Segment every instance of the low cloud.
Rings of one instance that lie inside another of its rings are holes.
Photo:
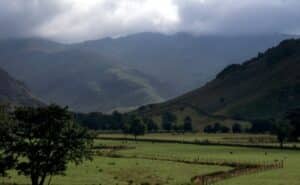
[[[298,34],[300,30],[299,22],[300,18],[299,8],[300,4],[299,0],[230,0],[119,0],[25,0],[0,0],[0,38],[15,37],[43,37],[65,42],[76,42],[84,40],[93,39],[109,36],[113,37],[118,36],[147,31],[170,33],[185,31],[200,34],[250,34],[273,33],[293,33]]]

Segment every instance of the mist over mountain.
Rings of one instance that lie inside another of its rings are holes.
[[[149,103],[162,101],[168,94],[167,90],[169,86],[149,76],[135,70],[126,68],[116,65],[114,61],[101,55],[77,49],[69,45],[64,45],[49,41],[38,39],[24,39],[22,40],[7,40],[0,42],[0,64],[15,77],[24,81],[33,92],[47,103],[57,103],[61,105],[68,105],[72,110],[85,112],[92,111],[108,111],[119,108],[126,109]]]
[[[172,35],[166,35],[158,33],[141,33],[114,39],[108,38],[92,41],[88,41],[77,45],[77,47],[86,49],[114,59],[123,65],[131,67],[169,83],[176,87],[175,92],[175,96],[205,84],[209,80],[213,79],[217,72],[221,71],[227,65],[243,61],[270,47],[274,46],[283,40],[294,36],[280,34],[258,35],[225,36],[215,35],[207,35],[197,36],[186,33],[179,33]]]
[[[180,33],[173,35],[167,35],[156,33],[141,33],[113,39],[109,38],[75,44],[62,44],[43,39],[8,39],[0,41],[0,65],[14,77],[23,81],[34,94],[48,103],[57,103],[61,105],[68,105],[72,110],[85,112],[94,111],[111,111],[115,109],[126,110],[150,103],[156,103],[166,100],[203,85],[217,74],[226,65],[240,62],[274,45],[284,39],[292,36],[279,34],[248,36],[196,36],[185,33]]]

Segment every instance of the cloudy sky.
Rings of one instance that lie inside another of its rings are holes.
[[[182,31],[191,32],[197,34],[250,34],[273,33],[285,33],[300,34],[300,0],[0,0],[0,38],[17,37],[42,37],[64,42],[76,42],[110,36],[115,37],[140,32],[150,31],[155,32],[172,33]]]

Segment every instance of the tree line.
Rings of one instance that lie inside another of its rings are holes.
[[[98,112],[85,114],[80,113],[76,113],[75,116],[79,123],[88,128],[95,130],[104,130],[117,131],[121,131],[128,134],[133,134],[132,129],[128,129],[134,126],[131,125],[141,125],[139,130],[143,130],[143,133],[153,133],[161,131],[170,132],[179,132],[177,133],[192,132],[193,130],[193,122],[191,117],[187,116],[184,119],[182,123],[178,123],[178,120],[176,115],[170,112],[166,112],[161,116],[161,120],[160,124],[150,118],[146,117],[139,116],[134,114],[122,114],[116,111],[111,114],[107,114],[99,113]]]
[[[262,134],[272,134],[277,136],[277,140],[278,140],[282,149],[283,143],[287,141],[297,141],[300,136],[300,108],[288,111],[284,117],[280,119],[268,119],[266,120],[262,119],[250,120],[250,127],[246,128],[241,124],[235,123],[230,127],[223,125],[219,123],[215,123],[212,125],[208,125],[204,127],[203,132],[208,133],[228,133],[230,132],[235,133],[239,133]]]

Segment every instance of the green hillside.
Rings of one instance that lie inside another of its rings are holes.
[[[72,110],[81,112],[98,111],[107,112],[116,109],[124,110],[131,109],[144,104],[162,101],[168,94],[168,86],[152,77],[135,70],[117,64],[114,60],[95,53],[88,52],[82,49],[75,49],[71,46],[43,40],[35,39],[25,39],[21,40],[8,40],[0,42],[0,65],[8,71],[13,76],[25,82],[34,94],[48,103],[56,103],[63,106],[68,105]]]
[[[232,118],[239,119],[261,119],[272,118],[281,116],[289,109],[296,107],[300,105],[300,40],[292,40],[282,41],[277,47],[272,48],[252,59],[240,65],[238,64],[230,65],[217,75],[217,77],[202,87],[177,98],[161,104],[152,105],[140,108],[139,113],[147,115],[157,116],[166,111],[177,112],[182,112],[179,115],[186,110],[198,112],[196,118],[200,117],[204,117],[224,119]]]
[[[24,84],[14,79],[5,71],[1,69],[0,70],[0,104],[20,105],[27,106],[35,106],[42,105],[42,103],[38,99],[34,97]]]

